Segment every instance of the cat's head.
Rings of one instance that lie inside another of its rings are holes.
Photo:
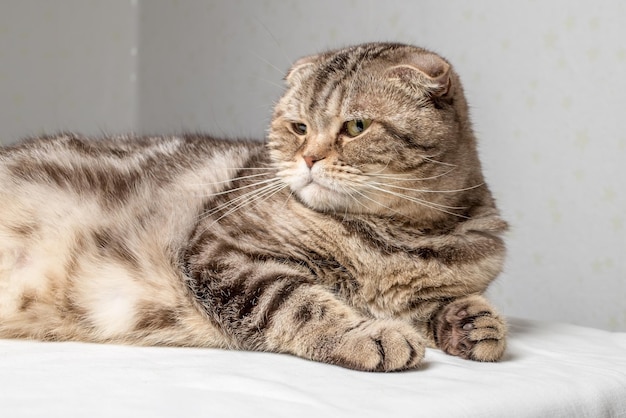
[[[476,196],[486,193],[467,112],[467,107],[459,79],[447,61],[434,53],[413,46],[384,43],[370,43],[302,58],[295,63],[285,77],[287,89],[276,105],[269,133],[269,146],[273,161],[279,170],[279,174],[300,201],[314,210],[341,213],[363,213],[435,220],[447,216],[464,215],[477,200]]]

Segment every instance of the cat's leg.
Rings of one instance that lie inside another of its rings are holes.
[[[318,285],[301,286],[285,303],[285,307],[274,314],[274,322],[266,333],[265,344],[273,351],[286,351],[302,357],[364,371],[391,371],[415,368],[419,365],[424,355],[424,342],[422,338],[411,325],[403,321],[390,319],[383,320],[364,317],[342,302],[324,288]]]
[[[241,253],[229,260],[214,261],[198,270],[198,266],[193,267],[190,286],[204,310],[237,348],[251,350],[287,353],[313,360],[365,371],[390,371],[416,368],[423,358],[425,345],[422,337],[409,323],[399,320],[379,320],[366,317],[340,300],[329,290],[317,283],[302,270],[283,262],[261,261],[248,258],[243,259]]]
[[[446,353],[468,359],[479,361],[496,361],[502,358],[506,345],[506,325],[504,320],[484,297],[480,295],[473,295],[457,299],[443,306],[432,319],[431,326],[435,344]]]

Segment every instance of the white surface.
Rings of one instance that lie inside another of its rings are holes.
[[[369,374],[307,361],[284,355],[201,349],[111,346],[75,343],[48,343],[0,339],[0,416],[4,418],[35,416],[42,417],[200,417],[339,417],[348,416],[371,417],[565,417],[626,417],[626,333],[612,333],[588,328],[515,319],[511,321],[510,347],[505,361],[494,364],[481,364],[448,356],[436,350],[429,350],[422,370],[389,374]]]

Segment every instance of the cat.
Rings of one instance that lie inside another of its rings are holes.
[[[70,133],[28,139],[0,150],[0,338],[24,338],[126,344],[211,347],[284,353],[362,371],[394,371],[418,368],[428,347],[437,347],[449,354],[477,361],[501,360],[506,347],[506,323],[482,294],[502,269],[505,252],[503,235],[507,228],[484,181],[460,79],[448,61],[433,52],[414,46],[394,43],[368,43],[308,56],[296,61],[285,76],[285,90],[275,107],[266,142],[221,139],[195,134],[157,137],[122,135],[93,139]]]

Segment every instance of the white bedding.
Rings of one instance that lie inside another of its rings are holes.
[[[202,349],[115,346],[74,343],[48,343],[0,339],[0,417],[166,417],[315,417],[330,418],[346,416],[373,417],[626,417],[626,333],[614,333],[569,325],[511,319],[508,354],[502,363],[480,364],[448,356],[436,350],[428,350],[423,368],[416,371],[387,374],[362,373],[282,355]]]

